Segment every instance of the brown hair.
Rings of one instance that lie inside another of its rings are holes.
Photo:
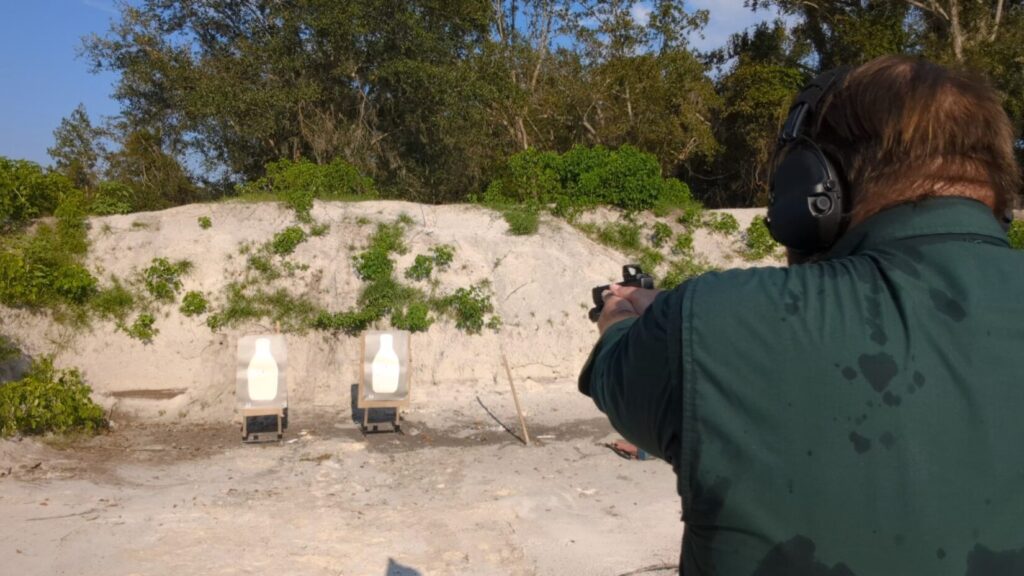
[[[1021,173],[1014,156],[1012,126],[994,89],[981,77],[965,71],[955,71],[920,58],[901,56],[885,56],[871,61],[852,70],[824,105],[814,131],[815,139],[843,172],[852,195],[853,225],[892,205],[935,196],[964,196],[985,202],[1000,216],[1012,206],[1021,186]]]

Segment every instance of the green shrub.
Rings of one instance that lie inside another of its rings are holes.
[[[391,317],[391,323],[394,328],[401,330],[407,330],[411,332],[424,332],[433,324],[434,320],[430,317],[428,305],[424,302],[412,302],[402,310],[396,310]]]
[[[735,217],[728,213],[718,212],[711,212],[706,214],[703,224],[710,230],[716,233],[728,235],[737,233],[739,230],[739,224]]]
[[[689,257],[685,257],[671,262],[665,275],[656,285],[660,289],[671,290],[689,278],[715,269],[704,261],[699,261]]]
[[[154,326],[155,322],[155,317],[147,311],[138,315],[132,325],[123,328],[128,336],[147,344],[151,343],[153,339],[160,331]]]
[[[38,164],[23,160],[13,160],[0,156],[0,234],[23,227],[33,219],[52,214],[63,197],[74,190],[72,183],[64,176],[54,172],[44,171]]]
[[[774,255],[779,246],[771,236],[767,226],[765,217],[759,216],[754,218],[750,225],[745,232],[743,256],[749,260],[760,260]]]
[[[223,327],[234,327],[246,321],[267,319],[274,323],[279,323],[284,332],[302,332],[309,328],[320,311],[314,304],[305,298],[293,296],[284,289],[279,289],[271,292],[245,285],[234,281],[227,286],[224,306],[216,312],[208,315],[206,323],[213,330],[218,330]]]
[[[701,226],[704,220],[704,210],[703,206],[696,202],[694,202],[684,207],[682,212],[677,219],[677,222],[691,229]]]
[[[2,362],[19,356],[22,353],[12,340],[3,335],[0,335],[0,362]]]
[[[311,325],[314,329],[333,332],[341,331],[351,336],[357,335],[370,327],[378,319],[372,312],[364,310],[338,313],[332,313],[325,311],[320,311],[314,318]]]
[[[411,216],[404,212],[399,214],[396,220],[396,222],[404,226],[412,226],[415,222]]]
[[[248,255],[247,263],[248,267],[262,276],[264,280],[269,281],[279,278],[281,273],[266,254],[262,253]]]
[[[357,300],[360,307],[372,313],[378,319],[399,310],[408,303],[425,300],[422,292],[412,287],[404,285],[389,277],[385,279],[372,282],[365,286]]]
[[[680,255],[688,255],[692,254],[693,248],[693,237],[690,232],[684,231],[678,235],[672,249],[673,254]]]
[[[656,222],[654,225],[651,240],[652,245],[658,248],[662,247],[667,240],[671,238],[673,233],[671,227],[662,222]]]
[[[106,181],[99,184],[89,203],[89,211],[96,215],[108,215],[127,214],[132,212],[135,194],[131,187],[117,181]]]
[[[640,252],[637,263],[644,272],[653,273],[664,260],[664,256],[658,251],[644,247]]]
[[[198,219],[198,224],[201,229],[206,230],[212,228],[212,219],[208,216],[199,216]]]
[[[270,244],[271,252],[278,255],[287,255],[293,253],[297,246],[306,240],[306,234],[304,230],[297,226],[291,226],[280,232],[275,234]]]
[[[75,317],[81,316],[81,308],[96,291],[96,279],[81,265],[88,247],[82,195],[76,191],[66,194],[55,212],[57,216],[56,229],[47,224],[39,224],[33,232],[0,238],[0,302],[8,306],[50,310],[67,309],[76,311]]]
[[[361,175],[357,169],[339,157],[329,164],[319,165],[303,159],[296,162],[286,159],[271,162],[266,165],[266,175],[258,180],[241,186],[242,195],[269,195],[283,202],[294,210],[300,221],[309,222],[314,199],[337,200],[376,198],[377,192],[372,179]]]
[[[455,319],[456,327],[470,334],[479,334],[488,320],[484,318],[494,311],[489,283],[485,281],[467,288],[459,288],[452,294],[439,300],[436,305],[439,310],[448,314]]]
[[[192,270],[192,263],[187,260],[182,260],[172,263],[164,258],[154,258],[150,266],[143,271],[142,276],[145,287],[149,294],[158,301],[169,302],[173,301],[182,287],[181,276]]]
[[[33,362],[30,371],[23,379],[0,386],[0,436],[7,437],[17,434],[41,434],[50,432],[63,433],[78,431],[93,433],[105,428],[107,424],[102,408],[95,404],[90,397],[91,389],[84,383],[78,369],[58,370],[54,368],[52,358],[44,357]]]
[[[640,250],[643,246],[641,239],[641,230],[639,225],[633,222],[616,222],[607,224],[599,228],[597,234],[597,239],[603,244],[623,252],[635,252]]]
[[[530,149],[518,153],[509,158],[499,178],[491,182],[483,197],[483,203],[499,208],[524,204],[552,206],[555,215],[570,216],[580,209],[602,204],[615,206],[631,212],[656,208],[661,211],[684,206],[694,202],[687,186],[678,180],[662,178],[660,166],[655,156],[627,144],[617,150],[612,151],[600,146],[591,147],[577,146],[562,155]]]
[[[208,303],[205,297],[201,292],[195,291],[189,291],[184,295],[180,309],[181,313],[187,316],[194,316],[202,314],[206,312],[208,308]]]
[[[1017,220],[1012,223],[1008,232],[1008,239],[1012,247],[1020,250],[1024,250],[1024,221],[1020,220]]]
[[[129,290],[115,277],[110,287],[99,289],[90,302],[93,310],[99,317],[123,323],[134,308],[135,304],[135,295]]]
[[[452,245],[443,244],[432,247],[430,250],[433,256],[434,263],[439,270],[446,270],[453,260],[455,249]]]
[[[509,232],[513,235],[531,235],[537,232],[539,227],[539,219],[538,208],[531,206],[516,206],[504,210],[502,214],[509,228]]]
[[[325,223],[316,223],[311,225],[309,235],[316,237],[321,237],[328,233],[330,229],[330,225]]]
[[[424,255],[417,255],[412,266],[406,270],[405,275],[406,278],[419,281],[420,280],[425,280],[429,278],[433,270],[434,261],[431,257]]]
[[[354,258],[354,265],[357,276],[364,281],[373,282],[384,280],[390,278],[393,272],[394,264],[387,252],[376,250],[368,250],[358,254]]]

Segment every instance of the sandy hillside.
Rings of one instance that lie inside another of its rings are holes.
[[[362,284],[353,271],[352,255],[361,250],[378,222],[393,222],[403,213],[414,219],[405,236],[410,251],[398,259],[396,270],[401,275],[417,255],[440,243],[455,246],[455,259],[449,270],[438,275],[442,293],[489,279],[493,288],[493,302],[504,327],[470,337],[445,320],[434,324],[428,332],[413,335],[413,412],[433,413],[456,405],[468,405],[480,392],[508,389],[500,373],[502,349],[525,394],[543,394],[572,382],[595,339],[595,328],[587,319],[591,287],[618,279],[626,257],[593,241],[561,220],[547,217],[536,236],[509,236],[504,220],[495,212],[469,205],[427,206],[402,202],[316,203],[313,219],[331,225],[328,234],[302,242],[288,261],[309,267],[274,283],[297,295],[305,295],[329,309],[339,311],[353,307]],[[201,318],[184,317],[176,304],[164,306],[156,321],[159,333],[150,345],[131,339],[109,322],[97,321],[87,331],[74,331],[49,321],[43,316],[3,309],[4,329],[31,355],[56,352],[58,365],[80,367],[98,400],[112,412],[113,420],[140,417],[147,421],[225,421],[234,413],[234,354],[240,336],[274,330],[272,326],[255,324],[212,332]],[[294,214],[276,203],[190,205],[160,212],[96,218],[91,220],[89,267],[106,283],[112,275],[128,279],[157,257],[191,260],[195,269],[184,278],[184,290],[201,290],[217,305],[228,282],[241,278],[247,263],[241,247],[263,243],[294,222]],[[357,381],[358,338],[314,332],[303,335],[289,334],[289,402],[293,412],[321,408],[348,410],[350,386]],[[699,230],[694,237],[695,255],[723,268],[751,265],[735,254],[741,239]],[[731,210],[744,229],[758,210]],[[616,217],[611,211],[597,211],[584,219],[608,222]],[[214,225],[203,231],[196,221],[207,215]],[[641,218],[649,230],[654,217]],[[682,227],[665,218],[678,231]]]
[[[411,408],[404,414],[403,433],[361,434],[351,396],[359,344],[355,338],[318,333],[287,335],[291,425],[282,443],[242,445],[234,411],[234,356],[239,337],[273,328],[254,324],[216,333],[169,305],[161,310],[155,342],[146,346],[101,321],[80,334],[23,312],[2,309],[3,329],[32,354],[58,352],[59,365],[80,367],[115,424],[113,431],[92,438],[0,440],[0,573],[35,575],[204,575],[269,574],[323,576],[574,576],[668,575],[676,572],[682,527],[673,471],[664,462],[621,459],[605,445],[619,438],[589,400],[576,391],[575,376],[597,334],[586,316],[591,286],[615,280],[627,258],[592,241],[562,221],[547,219],[536,236],[510,237],[500,215],[472,206],[429,207],[395,201],[352,204],[316,204],[314,218],[331,225],[329,234],[302,243],[288,260],[309,268],[275,283],[337,311],[353,305],[360,286],[352,271],[352,252],[361,248],[377,222],[393,222],[402,212],[415,219],[406,236],[411,251],[398,262],[399,274],[432,245],[446,243],[457,247],[452,268],[441,275],[439,289],[446,292],[489,278],[503,329],[469,337],[445,320],[412,338],[414,366]],[[89,267],[102,276],[129,277],[157,257],[194,262],[183,288],[218,295],[246,266],[241,245],[262,243],[294,221],[291,213],[272,204],[216,204],[92,220]],[[735,255],[738,239],[697,232],[696,255],[722,267],[750,265]],[[534,441],[524,446],[501,359],[506,353]],[[204,232],[196,222],[201,215],[211,217],[214,226]],[[612,213],[594,212],[586,221],[609,221]],[[736,211],[744,227],[756,211]]]

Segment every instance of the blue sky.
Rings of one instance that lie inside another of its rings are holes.
[[[119,106],[110,96],[117,76],[111,74],[91,74],[87,60],[78,56],[84,35],[104,33],[117,13],[113,0],[0,0],[0,94],[0,156],[31,160],[45,165],[52,163],[45,149],[53,144],[53,129],[81,102],[95,123],[105,116],[117,115]],[[702,39],[693,38],[694,45],[701,49],[715,48],[724,44],[730,34],[773,16],[765,12],[754,13],[743,7],[743,0],[690,0],[688,7],[710,9],[711,19]]]

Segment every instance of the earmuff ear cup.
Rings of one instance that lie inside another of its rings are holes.
[[[814,142],[805,137],[799,137],[780,150],[771,181],[771,197],[768,213],[769,231],[775,240],[793,250],[808,253],[820,252],[830,247],[838,237],[845,222],[845,198],[843,182],[833,164]]]

